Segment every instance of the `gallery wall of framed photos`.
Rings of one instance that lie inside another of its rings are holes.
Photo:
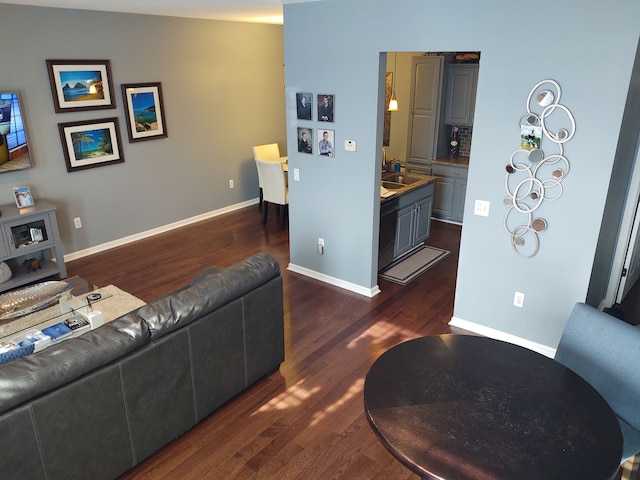
[[[335,129],[329,127],[333,126],[324,124],[333,124],[335,120],[335,95],[320,93],[315,95],[310,92],[298,92],[296,95],[297,117],[299,123],[297,129],[298,152],[307,154],[331,157],[335,157]],[[314,97],[316,101],[314,105]]]
[[[56,113],[111,109],[116,107],[110,60],[50,60],[46,61],[54,106]],[[115,117],[59,123],[58,127],[67,170],[71,172],[125,162],[120,133],[119,119]],[[160,82],[121,84],[129,143],[168,137]]]

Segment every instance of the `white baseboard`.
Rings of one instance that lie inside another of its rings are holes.
[[[516,336],[488,327],[454,317],[449,321],[449,325],[491,338],[504,341],[521,346],[528,349],[535,351],[550,358],[554,358],[556,349]]]
[[[372,288],[367,288],[333,277],[290,263],[287,268],[290,271],[304,275],[311,278],[357,293],[368,297],[372,297],[380,293],[380,289],[377,285]]]
[[[121,246],[162,233],[191,224],[250,206],[258,203],[258,198],[229,206],[192,217],[156,228],[95,246],[68,254],[64,255],[65,262],[82,258],[86,256],[104,251]]]

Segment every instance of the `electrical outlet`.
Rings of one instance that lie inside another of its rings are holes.
[[[234,188],[234,181],[235,180],[231,179],[229,181],[229,188],[232,189]]]
[[[324,246],[325,246],[323,238],[318,238],[317,249],[317,251],[319,255],[323,255],[324,253]]]
[[[523,307],[525,295],[524,293],[516,291],[514,295],[514,300],[513,302],[514,306],[521,308]]]
[[[74,224],[76,229],[78,229],[82,228],[82,224],[81,219],[80,217],[75,217],[74,220]]]

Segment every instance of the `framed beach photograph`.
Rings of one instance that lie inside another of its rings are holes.
[[[96,120],[62,123],[58,124],[67,170],[69,172],[120,163],[124,163],[124,156],[121,150],[121,142],[118,117]]]
[[[54,105],[56,113],[84,110],[109,109],[116,107],[111,80],[110,60],[46,60]]]
[[[35,204],[30,188],[26,186],[20,187],[14,187],[13,192],[17,208],[24,208],[33,207]]]
[[[167,137],[166,122],[164,114],[164,110],[161,86],[161,82],[154,82],[152,83],[145,83],[123,84],[121,86],[125,109],[125,115],[129,140],[131,142],[150,140]]]

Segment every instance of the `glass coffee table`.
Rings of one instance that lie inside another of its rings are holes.
[[[94,285],[83,278],[75,276],[63,281],[71,285],[71,289],[63,293],[59,300],[47,307],[20,317],[7,319],[0,321],[0,351],[3,345],[7,348],[11,343],[15,344],[30,338],[35,338],[33,331],[40,331],[61,323],[65,324],[72,329],[71,337],[80,335],[91,329],[90,319],[93,311],[98,309],[100,302],[112,296],[110,292]],[[38,342],[36,342],[36,352],[51,342],[42,342],[42,346],[38,347]]]

